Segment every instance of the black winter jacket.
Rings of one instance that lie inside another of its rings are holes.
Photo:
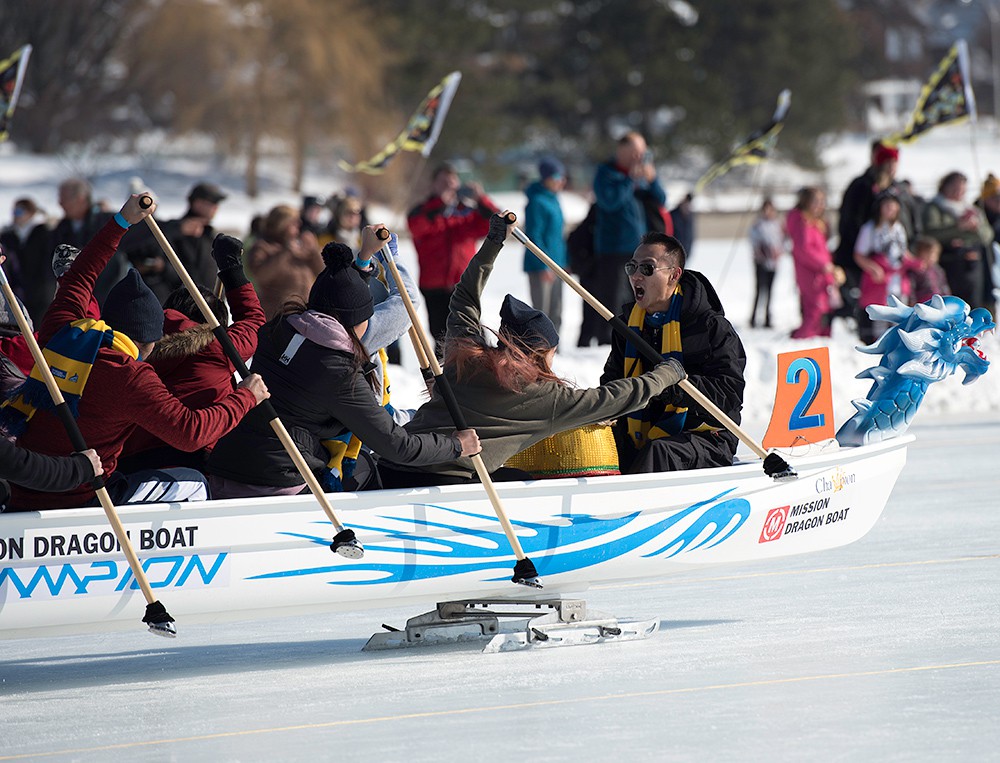
[[[721,301],[709,281],[698,271],[685,270],[680,281],[684,299],[680,322],[684,369],[690,382],[734,421],[739,424],[745,384],[744,375],[746,356],[741,340],[725,316]],[[662,409],[667,403],[689,407],[684,429],[691,430],[703,423],[717,427],[721,426],[707,411],[695,404],[679,386],[674,386],[655,398],[649,405]],[[625,376],[625,340],[615,332],[612,341],[612,347],[601,378],[602,384]],[[661,343],[661,327],[644,326],[642,336],[658,349]],[[730,443],[735,453],[737,439],[726,430],[718,433]],[[634,302],[625,306],[620,318],[627,324]],[[617,438],[620,444],[630,440],[626,436]],[[627,426],[623,420],[617,426],[622,429]]]
[[[89,459],[81,454],[59,457],[48,456],[17,447],[6,438],[0,437],[0,478],[34,490],[53,492],[67,491],[77,487],[93,476],[93,472]]]
[[[274,408],[313,471],[324,469],[329,457],[321,441],[351,431],[376,453],[401,463],[417,466],[452,460],[461,454],[461,443],[451,434],[411,434],[395,423],[389,413],[377,403],[372,390],[354,363],[350,341],[343,326],[324,314],[308,311],[300,315],[274,318],[258,331],[258,348],[253,360],[252,371],[261,375],[268,387]],[[263,411],[258,408],[246,416],[240,424],[218,442],[208,461],[209,473],[248,484],[288,487],[304,483],[271,427]]]

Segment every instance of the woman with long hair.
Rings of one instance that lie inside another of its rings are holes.
[[[272,404],[313,472],[325,478],[332,457],[328,443],[350,432],[377,454],[419,467],[477,453],[480,445],[474,430],[410,433],[396,424],[367,378],[369,354],[361,341],[373,312],[373,300],[365,278],[354,265],[354,254],[347,245],[334,243],[323,248],[325,266],[308,293],[308,303],[294,298],[285,302],[279,315],[260,328],[252,369],[270,382]],[[247,416],[233,432],[219,441],[208,462],[213,495],[220,498],[258,495],[297,494],[306,484],[263,415]]]
[[[813,186],[800,189],[797,204],[788,214],[786,220],[786,229],[792,244],[792,253],[800,299],[802,322],[799,328],[792,332],[792,338],[828,337],[831,333],[829,314],[831,310],[829,287],[834,284],[834,267],[832,255],[827,245],[828,226],[824,218],[826,203],[825,193],[818,187]]]
[[[443,368],[470,426],[480,434],[484,464],[497,480],[523,478],[525,473],[500,470],[506,461],[520,451],[556,433],[613,418],[644,407],[648,401],[685,377],[682,366],[672,359],[637,377],[616,380],[592,389],[575,389],[555,374],[551,365],[560,339],[549,317],[508,294],[500,310],[501,322],[494,346],[481,322],[481,296],[510,227],[502,215],[492,215],[488,237],[463,274],[450,301]],[[476,468],[465,456],[417,470],[411,463],[397,459],[383,459],[378,468],[385,487],[405,487],[473,482]],[[405,428],[412,433],[442,432],[451,427],[451,419],[440,391],[435,389],[430,400],[417,411]]]

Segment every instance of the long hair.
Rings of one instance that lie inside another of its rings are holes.
[[[342,325],[351,341],[353,352],[352,366],[355,371],[362,372],[370,361],[370,355],[361,340],[354,332],[352,328],[346,326],[332,313],[322,313],[332,318]],[[270,330],[275,331],[283,318],[293,315],[298,315],[310,309],[301,298],[294,296],[284,302],[279,313],[273,321]],[[374,383],[369,374],[365,373],[366,381],[374,388]],[[267,329],[266,324],[260,331]]]
[[[528,385],[543,382],[552,382],[566,386],[567,382],[556,375],[549,366],[546,350],[530,348],[505,330],[501,330],[497,336],[499,341],[496,347],[489,346],[485,341],[464,337],[448,339],[445,350],[445,363],[454,366],[458,381],[463,381],[477,374],[484,373],[491,377],[497,386],[510,392],[521,393]]]

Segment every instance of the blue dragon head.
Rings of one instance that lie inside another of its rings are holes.
[[[996,328],[990,312],[981,308],[972,309],[958,297],[936,295],[926,302],[909,307],[890,295],[888,306],[872,305],[866,309],[872,319],[893,324],[874,344],[858,348],[862,353],[883,355],[879,365],[861,372],[857,378],[871,378],[874,382],[866,399],[852,401],[858,412],[843,425],[836,435],[841,445],[860,445],[892,438],[905,432],[922,399],[928,385],[954,374],[961,368],[965,374],[962,384],[969,384],[984,374],[990,365],[980,341],[983,334]]]

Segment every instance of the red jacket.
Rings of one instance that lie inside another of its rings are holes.
[[[103,348],[99,351],[79,406],[78,423],[85,442],[100,455],[106,476],[114,471],[125,440],[138,425],[155,434],[171,446],[187,452],[215,442],[238,424],[244,415],[255,406],[255,398],[248,389],[236,390],[219,403],[197,411],[191,410],[170,393],[151,366],[112,349]],[[43,346],[63,326],[86,315],[93,289],[98,277],[114,254],[125,231],[113,220],[107,223],[86,246],[63,278],[55,298],[44,317],[39,332],[39,341]],[[19,446],[47,455],[67,455],[74,450],[64,429],[54,414],[39,409],[18,441]],[[66,493],[42,493],[12,486],[12,505],[24,509],[67,508],[85,505],[94,498],[94,492],[88,483]]]
[[[176,310],[165,309],[164,337],[157,345],[149,361],[169,391],[191,409],[201,409],[224,400],[235,388],[234,367],[225,355],[223,348],[206,325],[195,322]],[[257,331],[265,323],[265,316],[256,292],[250,282],[226,292],[227,301],[232,308],[234,323],[226,330],[240,356],[245,362],[252,357],[257,347]],[[165,446],[162,439],[143,429],[137,429],[130,435],[122,454],[127,455]]]
[[[489,231],[489,216],[499,211],[490,199],[484,196],[479,199],[479,210],[460,205],[450,214],[446,214],[447,209],[440,197],[433,196],[409,212],[408,222],[419,262],[419,288],[424,289],[452,289],[459,281],[465,269],[477,250],[477,240],[484,238]]]

